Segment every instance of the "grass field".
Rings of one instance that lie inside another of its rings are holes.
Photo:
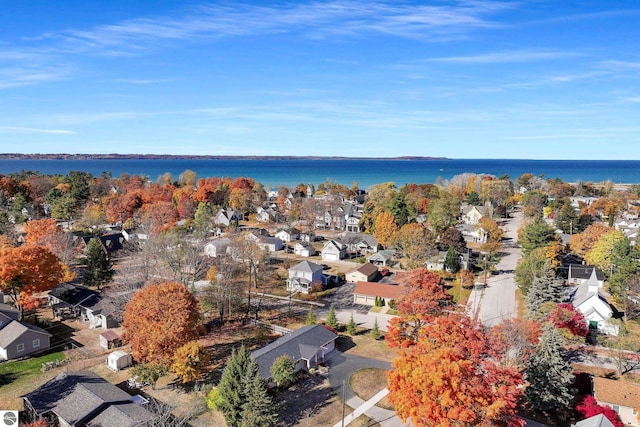
[[[21,361],[11,361],[0,364],[0,409],[5,410],[13,410],[22,408],[22,403],[19,396],[29,392],[53,376],[58,369],[46,372],[41,372],[42,364],[58,360],[62,361],[66,358],[64,352],[55,352]]]

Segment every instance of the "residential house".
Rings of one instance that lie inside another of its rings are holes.
[[[274,236],[278,238],[284,242],[290,242],[298,240],[300,237],[300,230],[299,230],[295,228],[289,228],[285,229],[282,229],[276,232]]]
[[[614,309],[610,303],[599,293],[601,287],[597,278],[596,269],[592,269],[591,277],[586,281],[580,284],[571,295],[570,301],[578,311],[582,313],[588,323],[590,329],[595,329],[606,334],[617,336],[619,328],[610,322],[614,313]]]
[[[327,261],[338,261],[344,258],[346,254],[346,245],[339,241],[332,239],[325,243],[321,251],[321,256],[322,260]]]
[[[461,209],[462,216],[461,218],[463,223],[469,225],[476,225],[480,223],[480,219],[485,216],[490,217],[492,216],[492,210],[490,206],[463,206]]]
[[[357,256],[366,256],[379,250],[380,246],[377,239],[372,235],[364,233],[345,232],[341,234],[340,241],[346,245],[348,252]]]
[[[637,219],[631,220],[626,219],[622,219],[614,223],[614,228],[624,233],[624,234],[629,240],[631,245],[635,246],[638,236],[638,232],[640,228],[640,223]]]
[[[271,252],[275,252],[284,249],[284,244],[282,240],[278,238],[270,236],[266,231],[261,230],[257,230],[246,234],[247,239],[254,242],[257,246],[264,250]]]
[[[276,220],[276,212],[274,209],[270,208],[265,209],[261,207],[258,207],[256,211],[256,216],[255,214],[256,221],[263,223],[268,223]]]
[[[349,232],[358,233],[362,231],[362,226],[361,228],[360,223],[361,217],[354,216],[350,216],[346,218],[345,223],[345,227],[347,232]]]
[[[250,356],[258,364],[260,376],[269,382],[271,375],[271,367],[277,358],[284,355],[288,355],[295,362],[295,372],[311,369],[324,362],[327,355],[335,349],[335,341],[338,335],[322,325],[305,326],[285,335],[264,347],[252,352]]]
[[[362,282],[370,282],[377,278],[378,274],[379,274],[378,269],[376,266],[370,263],[366,263],[347,272],[345,276],[346,281],[351,283]]]
[[[385,304],[388,305],[391,300],[398,300],[402,295],[406,288],[404,286],[374,282],[357,282],[353,292],[354,300],[354,304],[361,304],[370,306],[374,306],[376,299],[383,299]]]
[[[233,243],[231,239],[225,237],[221,237],[208,242],[204,247],[204,251],[205,255],[209,256],[214,258],[222,254],[228,253]]]
[[[640,385],[638,384],[622,380],[614,380],[606,378],[593,377],[593,393],[597,402],[602,405],[608,405],[619,415],[623,423],[627,426],[640,426],[637,412],[640,407]]]
[[[604,274],[601,270],[596,267],[592,266],[587,266],[579,264],[569,264],[568,271],[568,277],[567,282],[574,285],[580,285],[591,280],[594,280],[592,277],[595,273],[595,280],[597,283],[599,288],[602,289],[604,285]]]
[[[118,232],[116,233],[111,233],[98,236],[86,235],[81,236],[79,241],[78,248],[83,252],[91,239],[97,238],[99,241],[104,251],[107,255],[111,255],[123,248],[123,244],[127,240],[122,232]]]
[[[135,398],[96,374],[88,371],[62,373],[47,382],[33,391],[23,396],[23,403],[28,419],[35,420],[45,419],[53,425],[73,427],[136,427],[150,426],[157,417],[143,406],[137,403]]]
[[[28,355],[41,352],[49,349],[51,334],[44,330],[34,325],[19,320],[19,312],[6,304],[2,303],[0,306],[0,360],[9,360],[24,357]]]
[[[287,291],[298,291],[304,293],[308,293],[313,285],[318,283],[323,284],[323,269],[321,265],[307,261],[303,261],[288,269]]]
[[[104,299],[100,293],[83,286],[69,283],[59,285],[48,292],[49,304],[52,309],[54,317],[79,317],[81,320],[89,322],[90,328],[112,328],[118,326],[115,306]]]
[[[395,254],[395,250],[390,249],[387,249],[374,253],[367,258],[367,262],[371,263],[378,266],[385,266],[389,265],[391,260]]]
[[[578,422],[572,425],[572,427],[614,427],[613,423],[603,414],[595,415]]]
[[[301,241],[303,242],[297,242],[294,247],[294,254],[300,256],[306,257],[313,256],[317,253],[315,249],[310,243]]]
[[[215,225],[221,227],[238,226],[240,218],[239,214],[234,211],[230,209],[221,209],[215,216],[213,221]]]
[[[486,243],[488,237],[488,233],[481,227],[477,224],[461,224],[455,227],[461,232],[465,242],[470,243],[476,243],[481,244]]]
[[[431,257],[426,261],[426,269],[434,271],[444,271],[447,251],[438,251],[438,253]],[[468,270],[470,265],[469,261],[470,257],[468,252],[461,254],[457,254],[460,267],[459,269]]]

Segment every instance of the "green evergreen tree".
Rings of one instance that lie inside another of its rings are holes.
[[[223,414],[227,424],[230,427],[239,427],[242,418],[243,406],[246,401],[247,397],[246,391],[244,387],[243,380],[249,364],[249,354],[243,344],[238,351],[234,351],[228,360],[218,387],[219,395],[216,405]]]
[[[371,330],[371,335],[375,340],[379,340],[381,337],[381,332],[380,332],[378,323],[377,316],[374,321],[373,327]]]
[[[556,213],[554,219],[554,223],[555,227],[561,230],[567,234],[571,233],[572,234],[577,233],[578,219],[578,215],[575,209],[571,204],[570,198],[565,198],[561,207]]]
[[[104,250],[103,247],[98,238],[92,238],[87,245],[85,252],[86,255],[85,268],[82,279],[82,283],[87,286],[96,286],[98,289],[112,279],[114,272],[110,258]]]
[[[525,369],[525,376],[529,384],[525,391],[525,396],[534,408],[540,411],[546,411],[563,408],[567,408],[575,395],[575,391],[572,386],[575,380],[571,365],[563,359],[562,339],[556,329],[551,324],[546,324],[539,342],[534,353],[529,360]]]
[[[314,325],[317,323],[315,314],[313,309],[310,309],[308,312],[305,322],[305,325]]]
[[[354,320],[353,314],[351,314],[349,322],[348,322],[346,330],[348,334],[353,336],[354,335],[357,333],[357,326]]]
[[[295,371],[295,363],[289,355],[283,355],[274,360],[270,370],[271,378],[275,385],[280,388],[287,387],[294,382],[296,378]]]
[[[194,228],[198,231],[203,232],[207,232],[212,222],[214,215],[213,209],[210,202],[200,202],[194,214]]]
[[[271,397],[267,392],[265,384],[259,373],[257,364],[253,359],[249,359],[246,369],[246,372],[242,380],[242,386],[247,398],[242,406],[241,418],[239,424],[233,424],[241,427],[275,427],[277,423],[277,407],[273,402]]]
[[[532,284],[535,279],[543,276],[547,270],[552,269],[551,265],[546,256],[543,248],[538,248],[533,250],[519,260],[515,270],[515,280],[522,294],[526,297]]]
[[[326,325],[334,329],[338,329],[338,324],[334,306],[332,305],[331,304],[325,323]]]
[[[541,276],[534,279],[525,298],[525,304],[528,318],[534,320],[543,321],[547,314],[543,310],[544,304],[549,302],[558,303],[562,301],[563,293],[563,286],[561,282],[555,278],[555,274],[554,269],[550,268],[545,270]]]
[[[444,262],[444,266],[445,270],[449,272],[456,273],[460,270],[460,261],[458,255],[455,250],[451,245],[447,250]]]
[[[519,235],[519,243],[522,247],[523,253],[526,255],[535,248],[543,247],[555,241],[556,237],[554,228],[546,223],[542,217],[538,216],[530,223],[525,226]]]

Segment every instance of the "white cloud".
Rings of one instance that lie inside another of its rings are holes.
[[[577,54],[573,52],[549,51],[523,50],[514,51],[487,53],[476,55],[433,58],[427,59],[428,62],[458,63],[467,64],[484,64],[511,63],[532,62],[576,56]]]
[[[23,127],[5,126],[0,126],[0,132],[19,133],[38,133],[58,135],[63,135],[76,134],[76,132],[70,130],[50,129],[44,129]]]

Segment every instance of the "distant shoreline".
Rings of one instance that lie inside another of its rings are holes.
[[[14,153],[0,153],[0,159],[9,160],[105,160],[113,159],[122,160],[142,160],[146,159],[153,160],[158,160],[162,159],[169,160],[173,159],[178,160],[273,160],[414,160],[418,161],[429,160],[451,160],[445,157],[411,156],[385,157],[359,157],[337,156],[280,156],[266,155],[262,156],[254,155],[180,155],[154,154],[120,154],[116,153],[104,154],[80,154],[58,153],[36,153],[32,154]]]

